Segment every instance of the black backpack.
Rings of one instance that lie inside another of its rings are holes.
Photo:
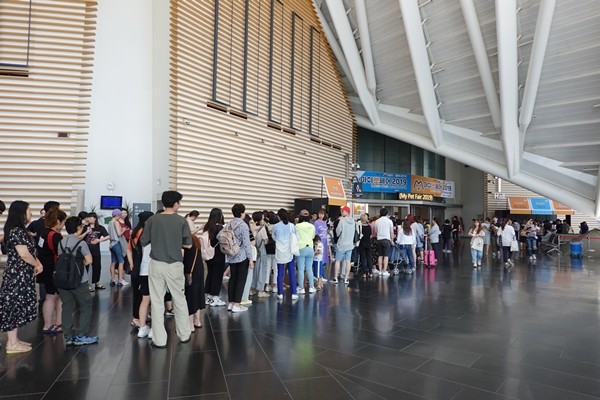
[[[79,246],[82,240],[80,240],[71,248],[67,247],[66,250],[63,246],[62,241],[60,243],[60,248],[62,252],[58,257],[56,261],[54,274],[53,276],[54,284],[57,288],[69,290],[78,288],[81,284],[83,273],[84,263],[84,257]]]
[[[276,250],[276,244],[267,226],[265,226],[265,228],[268,240],[265,244],[265,248],[266,254],[275,254]]]

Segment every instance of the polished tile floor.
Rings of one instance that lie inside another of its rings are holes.
[[[501,266],[488,260],[480,271],[472,269],[467,245],[442,259],[436,270],[419,270],[415,277],[376,278],[370,281],[351,281],[349,287],[326,285],[323,291],[293,302],[288,298],[279,303],[274,296],[257,302],[246,313],[231,315],[223,307],[206,310],[203,328],[194,333],[191,343],[180,344],[173,333],[173,320],[166,321],[171,334],[168,349],[152,349],[146,339],[139,339],[129,331],[131,300],[130,290],[112,288],[94,295],[94,330],[100,337],[99,345],[65,349],[62,336],[41,336],[39,319],[22,331],[22,339],[34,342],[34,350],[29,354],[8,356],[0,349],[0,400],[73,399],[263,399],[439,399],[443,400],[522,399],[600,399],[600,260],[540,257],[535,266],[528,265],[526,258],[521,258],[512,271],[504,271]],[[0,342],[5,345],[6,334],[0,334]]]

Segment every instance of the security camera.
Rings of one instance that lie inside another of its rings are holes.
[[[352,163],[351,166],[356,169],[360,169],[360,165],[357,163]]]

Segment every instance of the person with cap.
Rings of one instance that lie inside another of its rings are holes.
[[[357,230],[357,226],[354,220],[350,216],[350,207],[344,206],[340,209],[342,216],[336,228],[337,240],[336,245],[334,271],[334,279],[331,281],[335,284],[339,283],[337,278],[339,273],[341,262],[345,262],[345,270],[344,283],[348,285],[349,281],[350,268],[352,253],[355,246],[354,237]]]
[[[111,277],[110,286],[114,286],[116,285],[120,287],[130,284],[124,279],[124,257],[126,253],[127,245],[122,227],[120,223],[120,219],[122,215],[122,210],[117,208],[112,211],[112,219],[108,226],[108,231],[110,239],[109,245],[111,256],[110,275]],[[115,277],[115,267],[117,267],[118,273],[118,277]]]

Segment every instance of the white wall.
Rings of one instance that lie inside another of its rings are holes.
[[[146,0],[103,0],[98,3],[98,16],[93,81],[91,95],[90,131],[85,189],[85,205],[88,210],[93,205],[99,205],[100,195],[110,193],[105,187],[109,181],[115,184],[114,195],[122,195],[128,202],[151,202],[153,198],[153,136],[153,114],[153,83],[155,79],[153,72],[153,11]],[[168,107],[164,107],[164,113],[168,113]],[[168,20],[168,11],[163,17]],[[168,83],[168,74],[163,78]],[[168,130],[163,133],[168,135]]]

